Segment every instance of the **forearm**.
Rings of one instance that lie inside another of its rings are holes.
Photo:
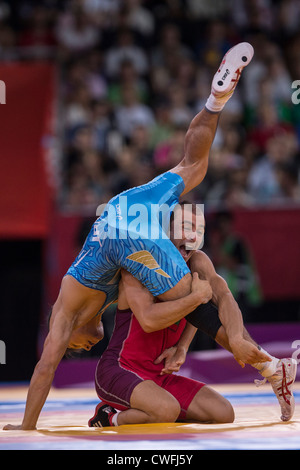
[[[35,368],[31,379],[27,397],[26,407],[22,424],[22,429],[35,429],[38,418],[49,393],[54,378],[55,372],[66,350],[72,331],[72,323],[63,316],[61,319],[56,317],[51,329],[45,341],[44,348],[40,359]]]
[[[234,298],[230,292],[228,292],[220,297],[217,302],[217,306],[220,320],[226,332],[228,338],[229,344],[239,341],[243,338],[244,325],[242,315],[238,305]]]
[[[54,377],[54,373],[48,368],[44,368],[39,362],[34,371],[30,384],[27,396],[26,406],[23,420],[22,425],[22,429],[27,430],[31,430],[35,429],[41,411],[51,388],[52,382]]]
[[[260,362],[261,359],[257,359],[259,352],[256,345],[244,338],[244,327],[242,315],[238,305],[229,289],[225,280],[217,274],[210,260],[203,252],[199,251],[191,258],[191,268],[192,272],[198,272],[201,277],[207,279],[211,286],[213,294],[212,299],[212,303],[218,308],[218,317],[223,327],[218,326],[218,322],[214,321],[212,332],[217,342],[227,349],[232,352],[236,359],[241,363],[253,363],[253,361]],[[194,325],[197,317],[189,319]],[[219,338],[215,337],[216,327],[218,327],[217,334]],[[220,334],[222,334],[221,340],[220,342]],[[200,324],[199,319],[196,323]]]
[[[233,296],[226,282],[222,277],[218,275],[212,267],[210,267],[205,274],[210,283],[213,294],[212,297],[212,301],[218,310],[220,320],[227,333],[229,343],[236,341],[240,341],[243,337],[243,332],[244,328],[242,315],[238,305]]]
[[[172,301],[154,303],[146,309],[142,315],[140,315],[138,319],[144,331],[149,332],[157,331],[172,325],[193,311],[201,303],[201,299],[198,294],[192,293],[183,298]]]
[[[193,339],[197,330],[193,325],[187,322],[187,323],[183,332],[177,345],[178,348],[183,348],[187,352]]]

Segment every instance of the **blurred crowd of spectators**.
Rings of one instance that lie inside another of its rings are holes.
[[[97,206],[122,190],[147,182],[153,177],[177,164],[182,157],[186,130],[192,118],[203,107],[210,92],[211,80],[225,52],[236,43],[246,40],[254,45],[255,55],[232,98],[222,112],[205,180],[191,195],[194,200],[212,208],[278,204],[296,204],[300,202],[299,166],[300,106],[292,102],[292,82],[300,79],[300,2],[295,0],[73,0],[9,1],[1,0],[0,5],[0,60],[51,60],[58,64],[59,91],[58,110],[61,142],[59,204],[62,210],[94,214]]]

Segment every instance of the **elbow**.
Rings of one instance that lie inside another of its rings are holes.
[[[147,325],[143,327],[143,331],[146,333],[151,333],[157,331],[157,327],[154,327],[154,325]]]
[[[155,331],[156,331],[156,329],[152,322],[148,320],[141,323],[140,324],[141,327],[145,333],[151,333]]]
[[[145,333],[149,333],[153,332],[157,330],[157,328],[148,312],[148,314],[143,314],[145,313],[140,314],[138,318],[137,318],[140,325],[142,329]]]

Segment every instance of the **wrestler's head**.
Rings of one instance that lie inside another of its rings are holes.
[[[87,350],[88,351],[100,341],[104,338],[104,333],[103,324],[101,320],[101,316],[95,316],[87,323],[74,329],[69,340],[68,346],[66,351],[66,355],[68,355],[75,350],[79,352],[83,350]],[[52,326],[54,321],[55,314],[51,308],[48,318],[48,325],[49,331]]]
[[[188,261],[194,252],[202,247],[204,242],[205,220],[202,208],[202,205],[194,204],[184,201],[175,206],[170,219],[170,239],[179,251],[186,262]]]
[[[75,350],[81,350],[83,349],[88,351],[94,346],[101,340],[103,339],[104,334],[103,327],[102,323],[98,317],[95,317],[89,321],[89,322],[78,328],[73,331],[68,345],[68,349]]]

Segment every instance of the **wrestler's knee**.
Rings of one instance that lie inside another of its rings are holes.
[[[180,404],[174,396],[158,385],[151,380],[145,380],[136,386],[133,391],[130,400],[131,408],[142,410],[145,414],[147,418],[146,418],[145,422],[151,423],[174,422],[176,421],[181,411]]]
[[[173,396],[172,398],[174,399],[170,399],[164,404],[159,404],[155,409],[151,410],[151,422],[161,423],[163,422],[167,422],[171,423],[176,422],[181,410],[179,403]]]

